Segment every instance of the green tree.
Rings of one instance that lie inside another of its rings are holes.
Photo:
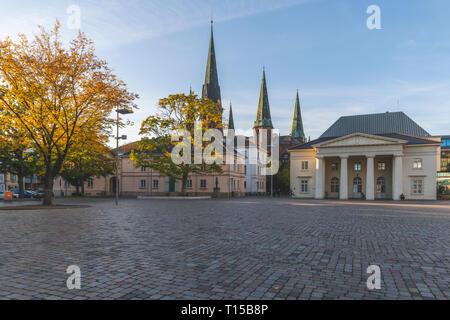
[[[187,181],[190,174],[211,174],[223,172],[219,163],[207,164],[202,157],[201,163],[195,164],[194,157],[194,152],[195,148],[201,148],[202,152],[205,150],[206,142],[202,141],[200,144],[194,140],[195,123],[201,123],[202,136],[212,124],[220,130],[222,122],[222,111],[220,105],[207,99],[199,99],[196,94],[191,93],[190,95],[180,94],[171,95],[159,101],[158,114],[154,116],[150,116],[142,123],[140,134],[144,136],[139,143],[137,152],[132,151],[131,158],[137,167],[139,166],[151,168],[158,171],[160,174],[182,181],[182,193],[185,194],[186,190]],[[172,161],[172,152],[175,146],[179,142],[172,142],[171,135],[178,130],[185,130],[189,135],[189,139],[182,142],[190,143],[191,149],[190,163],[185,163],[177,164]]]
[[[290,161],[286,162],[288,163],[282,165],[278,172],[274,177],[274,192],[280,191],[282,193],[287,194],[290,190]]]
[[[88,179],[96,177],[104,177],[114,173],[115,164],[113,156],[109,149],[104,144],[91,142],[88,144],[84,144],[80,146],[74,147],[72,151],[65,161],[60,174],[63,179],[76,187],[76,193],[79,194],[84,195],[85,191],[84,186]]]
[[[29,149],[26,149],[20,146],[16,147],[12,146],[2,146],[0,149],[0,172],[13,174],[17,175],[17,179],[19,188],[19,198],[24,198],[24,178],[32,175],[38,172],[38,155],[33,151]]]

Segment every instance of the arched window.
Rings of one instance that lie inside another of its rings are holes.
[[[353,192],[356,193],[362,193],[362,179],[359,177],[357,177],[353,179]]]
[[[377,193],[385,193],[386,191],[386,185],[385,178],[383,177],[379,177],[377,180],[377,186],[376,184]]]
[[[331,180],[331,192],[334,193],[338,193],[339,191],[339,179],[337,177],[333,177]]]

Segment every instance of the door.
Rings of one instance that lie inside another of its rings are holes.
[[[175,179],[171,178],[169,178],[169,192],[175,192]]]
[[[357,177],[353,179],[353,198],[362,198],[362,179],[359,177]]]

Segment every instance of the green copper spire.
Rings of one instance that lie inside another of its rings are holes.
[[[211,19],[211,33],[207,65],[206,69],[205,82],[203,86],[202,96],[203,100],[207,98],[214,102],[221,104],[221,97],[216,61],[215,51],[214,47],[213,30],[213,22]]]
[[[266,127],[273,128],[270,112],[269,102],[268,98],[266,80],[265,75],[265,71],[263,68],[263,74],[260,92],[260,94],[257,112],[256,119],[254,123],[254,128],[262,127]]]
[[[235,129],[234,124],[232,109],[232,105],[230,101],[230,104],[229,115],[228,120],[227,129],[233,129],[233,130]]]
[[[297,91],[296,100],[294,109],[294,113],[290,135],[294,138],[299,138],[303,139],[305,138],[301,113],[300,106],[298,90]]]

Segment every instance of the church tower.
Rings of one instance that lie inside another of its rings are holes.
[[[232,109],[232,105],[230,101],[229,117],[228,115],[228,118],[227,129],[233,129],[233,130],[235,129],[234,124],[233,114]]]
[[[299,98],[299,94],[297,89],[297,91],[296,100],[294,108],[294,112],[291,129],[290,136],[293,138],[299,139],[305,142],[305,137],[301,112]]]
[[[256,118],[253,129],[254,131],[254,136],[256,139],[256,145],[261,146],[263,134],[266,134],[267,138],[267,147],[270,154],[271,135],[273,127],[271,118],[267,87],[265,74],[265,70],[263,68],[263,72],[259,99]],[[265,128],[265,132],[261,130]]]
[[[221,108],[221,113],[222,115],[222,110],[221,95],[218,77],[214,44],[213,31],[213,22],[211,19],[211,32],[207,63],[206,69],[205,82],[203,86],[202,95],[202,99],[208,99],[216,103],[218,103]]]

